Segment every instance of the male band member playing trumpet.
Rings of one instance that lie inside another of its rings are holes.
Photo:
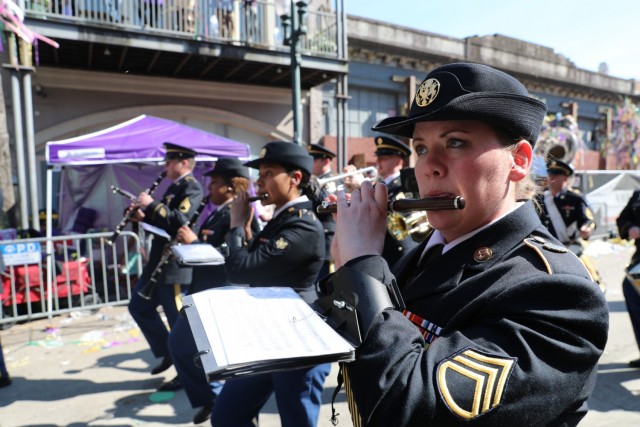
[[[428,220],[435,230],[426,240],[397,263],[392,274],[382,256],[387,214],[386,186],[363,183],[360,190],[352,193],[349,205],[344,194],[338,192],[333,255],[338,269],[329,282],[333,289],[331,296],[317,301],[331,320],[348,320],[339,330],[351,331],[352,340],[358,345],[355,362],[341,365],[351,410],[357,426],[543,426],[576,425],[587,411],[586,402],[596,383],[597,363],[607,341],[608,313],[605,299],[579,260],[556,240],[541,223],[531,200],[524,201],[534,184],[529,176],[533,150],[547,107],[530,96],[524,86],[508,74],[481,64],[455,63],[433,69],[420,86],[407,116],[383,119],[373,130],[411,138],[417,157],[415,172],[421,197],[464,197],[465,209],[429,211]],[[358,324],[349,316],[355,311]]]
[[[230,206],[236,194],[249,191],[250,179],[248,168],[242,165],[241,161],[235,158],[219,158],[212,169],[203,175],[210,177],[208,188],[210,202],[218,207],[205,221],[197,233],[185,226],[178,229],[177,240],[183,244],[206,243],[219,249],[225,242],[225,237],[230,228]],[[186,317],[179,316],[171,330],[169,338],[169,350],[180,381],[193,408],[201,408],[195,415],[193,419],[194,424],[199,424],[207,420],[222,386],[220,382],[208,383],[203,368],[194,364],[194,356],[198,351]],[[213,288],[231,284],[224,265],[193,267],[193,278],[188,288],[187,295]],[[257,219],[254,214],[249,228],[245,231],[247,236],[257,235],[260,230]],[[172,389],[169,382],[163,389]]]
[[[168,239],[154,235],[148,261],[137,283],[128,306],[129,311],[148,342],[155,357],[162,358],[160,363],[151,370],[151,374],[159,374],[172,366],[168,345],[168,331],[156,308],[161,304],[170,328],[178,317],[177,299],[181,297],[177,284],[187,284],[191,282],[191,268],[179,268],[174,260],[163,269],[161,283],[155,289],[151,298],[147,300],[139,295],[138,291],[144,289],[151,275],[161,258]],[[142,221],[163,229],[173,238],[181,226],[188,222],[200,204],[203,194],[201,186],[193,176],[192,172],[195,166],[195,157],[197,153],[193,150],[173,143],[164,142],[166,177],[172,181],[161,200],[157,201],[144,192],[139,195],[136,205],[140,207],[134,215],[131,221]]]

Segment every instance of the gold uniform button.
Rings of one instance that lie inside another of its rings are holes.
[[[491,248],[487,247],[482,247],[475,250],[474,255],[474,260],[477,262],[484,262],[492,258],[493,254],[493,252]]]

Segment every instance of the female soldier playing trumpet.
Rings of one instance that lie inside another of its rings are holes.
[[[513,77],[482,64],[456,63],[433,69],[419,87],[408,116],[387,118],[375,126],[375,131],[413,138],[412,146],[418,157],[415,170],[421,197],[465,198],[465,209],[429,211],[428,219],[434,233],[396,264],[393,275],[380,255],[386,230],[387,194],[385,186],[363,183],[360,191],[352,193],[350,203],[338,192],[333,256],[339,268],[332,278],[331,318],[338,318],[346,309],[356,310],[360,342],[355,362],[341,366],[355,426],[437,426],[576,425],[587,411],[586,402],[594,387],[598,361],[607,340],[608,311],[602,294],[578,259],[553,238],[539,220],[532,202],[521,199],[532,193],[529,175],[533,151],[546,109],[543,103],[530,97],[524,87]],[[390,298],[388,290],[399,288],[402,298]],[[437,249],[443,253],[433,262]],[[347,304],[334,304],[338,298]]]

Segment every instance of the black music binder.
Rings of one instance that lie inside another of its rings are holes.
[[[301,299],[293,289],[285,287],[258,288],[230,286],[203,291],[184,297],[184,312],[188,320],[199,352],[198,356],[209,381],[214,381],[241,376],[308,367],[323,363],[341,361],[353,361],[355,357],[355,348],[336,332],[306,303]]]

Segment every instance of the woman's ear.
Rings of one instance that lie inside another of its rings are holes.
[[[529,174],[531,166],[533,154],[533,150],[529,142],[525,140],[522,140],[517,143],[511,153],[512,159],[512,164],[510,174],[510,179],[513,181],[519,181],[525,178]]]
[[[302,178],[302,172],[298,170],[296,170],[290,175],[291,183],[291,184],[297,187],[300,183]]]

